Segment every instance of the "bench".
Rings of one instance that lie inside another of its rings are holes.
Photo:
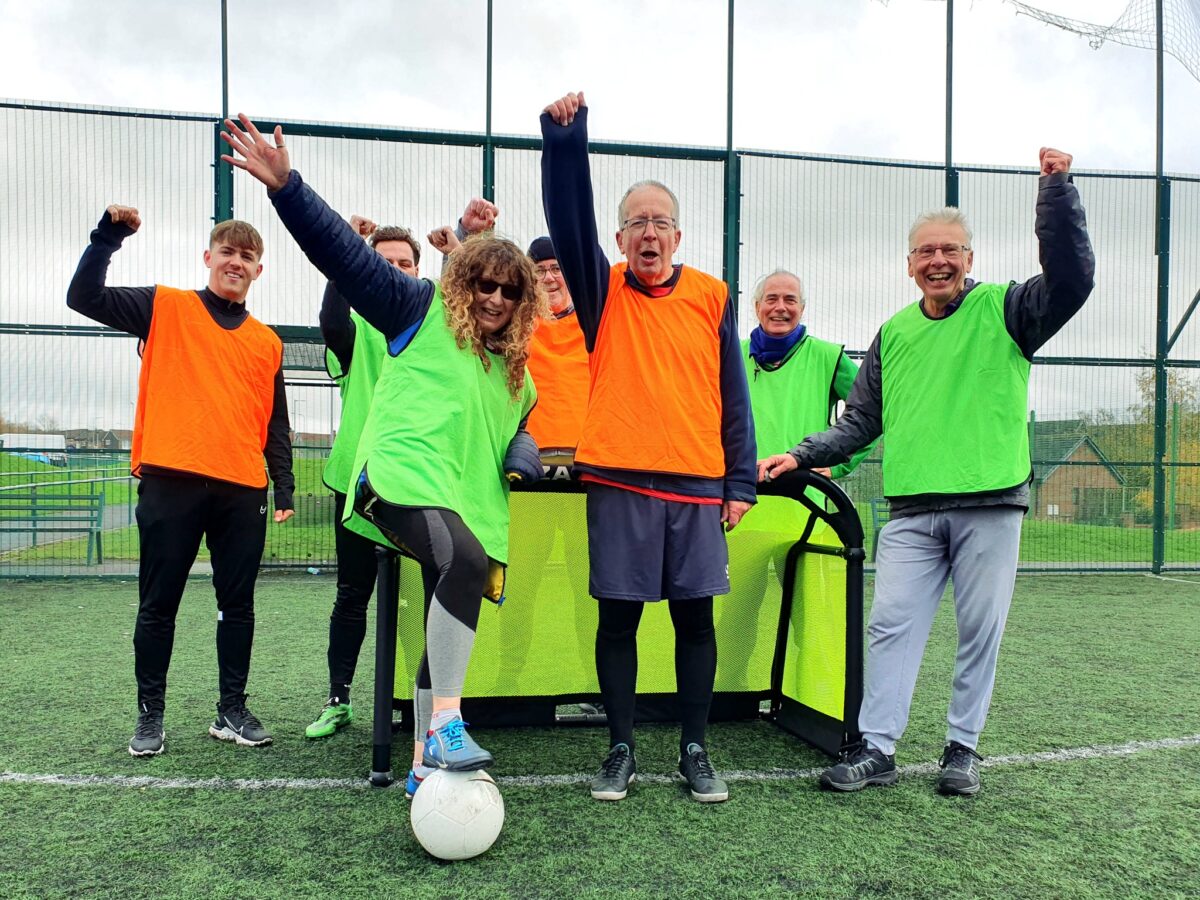
[[[32,546],[36,548],[38,536],[42,534],[88,533],[87,564],[91,565],[94,556],[98,565],[103,562],[102,540],[105,499],[104,488],[101,483],[95,493],[77,493],[63,492],[61,485],[51,483],[46,489],[22,486],[21,491],[0,491],[0,533],[32,533]]]
[[[890,502],[885,498],[874,498],[869,501],[871,514],[872,532],[870,562],[874,563],[876,559],[878,540],[881,529],[890,519]]]

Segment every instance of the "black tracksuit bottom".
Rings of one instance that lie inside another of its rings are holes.
[[[375,586],[377,570],[376,544],[348,529],[342,523],[347,498],[346,494],[334,491],[335,506],[335,544],[337,560],[337,585],[334,605],[330,620],[327,657],[330,680],[329,697],[337,697],[344,703],[349,702],[349,693],[360,651],[366,634],[368,605]]]
[[[216,636],[220,698],[222,706],[243,700],[249,670],[254,627],[254,587],[265,543],[267,510],[266,490],[192,476],[144,472],[138,487],[137,519],[140,538],[139,609],[133,638],[139,709],[164,709],[166,681],[173,646],[175,621],[188,576],[204,536],[210,555],[218,610]]]

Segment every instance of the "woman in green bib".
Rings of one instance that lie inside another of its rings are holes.
[[[224,138],[244,159],[224,158],[264,183],[278,215],[305,253],[359,314],[387,340],[387,351],[352,469],[352,506],[345,518],[346,527],[405,553],[421,563],[426,583],[426,650],[418,674],[415,708],[419,754],[407,786],[410,795],[432,767],[463,771],[488,767],[493,758],[466,733],[459,707],[483,595],[497,600],[508,555],[508,487],[512,479],[534,480],[542,474],[536,445],[523,428],[537,395],[525,367],[531,334],[549,308],[530,261],[513,242],[486,237],[470,240],[450,257],[441,284],[408,276],[382,259],[292,170],[279,127],[270,143],[244,115],[241,129],[227,119]]]

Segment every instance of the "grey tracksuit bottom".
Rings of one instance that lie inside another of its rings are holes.
[[[858,725],[868,743],[886,754],[892,754],[906,726],[916,679],[933,619],[948,580],[953,579],[958,643],[946,738],[975,749],[989,708],[1001,639],[1013,593],[1023,512],[1019,508],[994,506],[945,510],[895,518],[885,525],[879,536],[875,593],[868,625],[868,650],[865,692]]]

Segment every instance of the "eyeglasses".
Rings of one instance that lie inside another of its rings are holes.
[[[524,289],[520,286],[516,285],[500,283],[489,279],[477,279],[474,284],[477,290],[483,294],[491,295],[499,289],[503,298],[510,301],[516,301],[521,299],[524,293]]]
[[[654,229],[657,233],[664,234],[668,233],[674,229],[677,221],[673,218],[661,217],[652,219],[642,218],[635,218],[627,220],[622,224],[622,230],[644,231],[648,223],[652,224]]]
[[[911,249],[909,255],[924,260],[931,260],[939,250],[945,260],[957,260],[961,258],[964,252],[970,251],[970,246],[957,244],[946,244],[944,245],[924,245]]]
[[[556,277],[561,274],[561,268],[556,264],[544,267],[535,266],[535,270],[537,273],[539,278],[549,274]]]

